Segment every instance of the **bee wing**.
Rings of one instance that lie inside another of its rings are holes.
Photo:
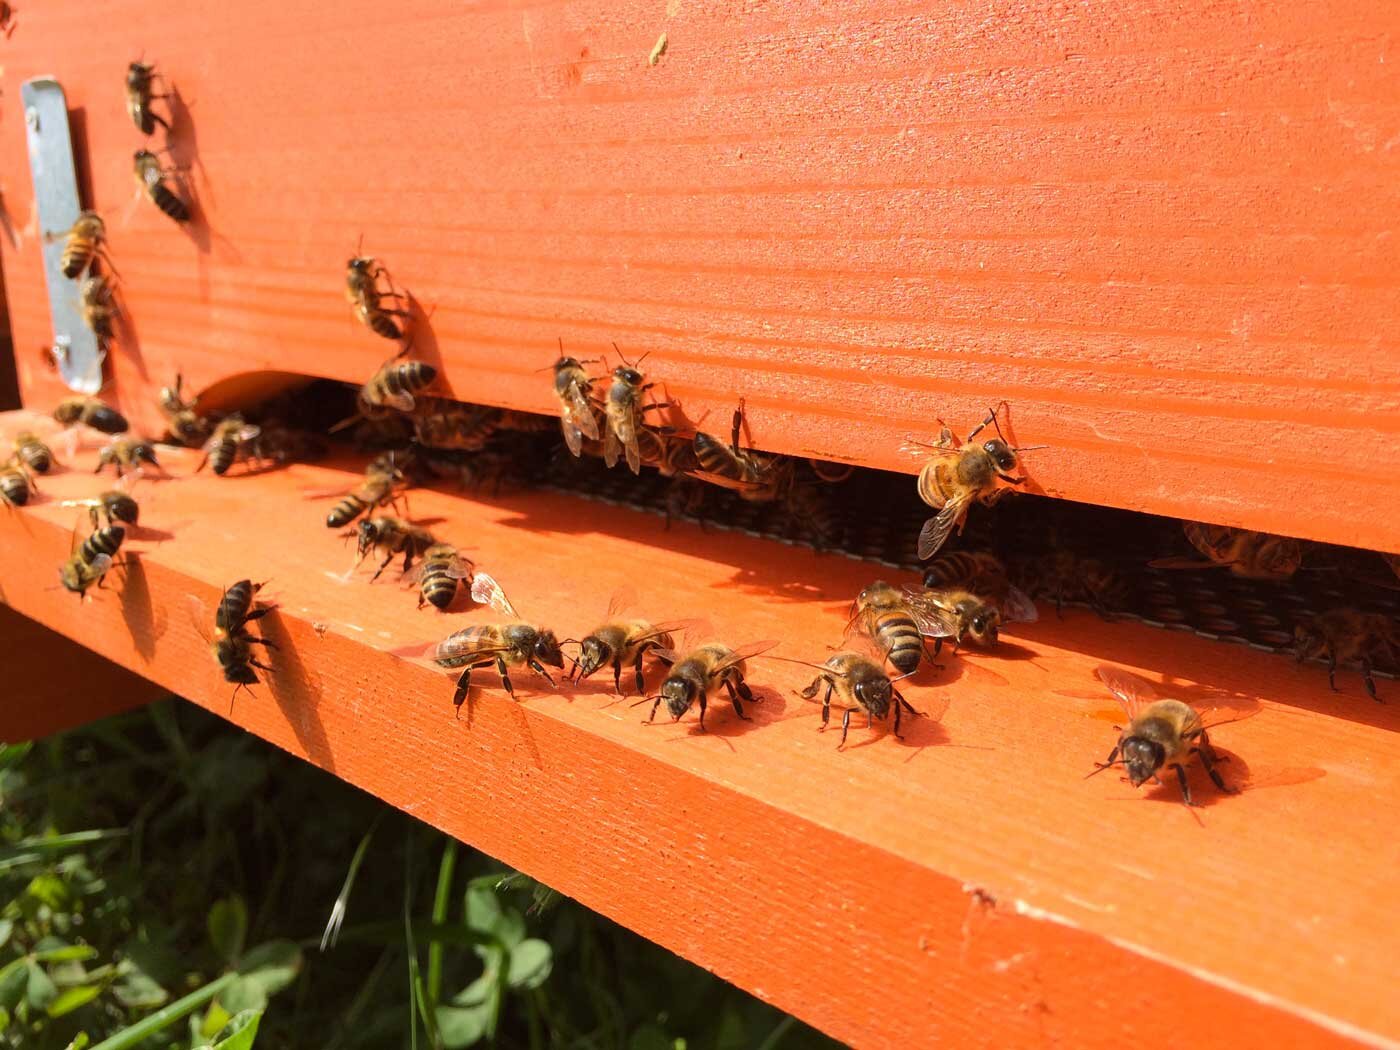
[[[635,475],[640,473],[641,458],[640,449],[635,426],[629,425],[621,436],[629,468]]]
[[[414,410],[416,403],[414,397],[406,392],[401,391],[397,392],[386,392],[380,396],[380,403],[404,413],[410,413]]]
[[[519,616],[498,582],[487,573],[477,573],[473,579],[471,593],[473,601],[479,604],[487,604],[504,614],[513,617]]]
[[[446,575],[455,579],[473,579],[475,575],[475,564],[471,559],[459,554],[454,556],[452,560],[444,569]]]
[[[768,486],[762,481],[750,481],[732,478],[702,470],[691,470],[684,473],[688,476],[723,488],[738,492],[758,491]]]
[[[899,450],[906,455],[923,460],[940,455],[957,455],[960,450],[950,444],[937,444],[920,441],[911,438],[904,441],[901,445]]]
[[[1226,527],[1191,521],[1183,521],[1183,532],[1194,547],[1214,562],[1227,562],[1232,560],[1231,546],[1237,534],[1236,530]]]
[[[212,638],[207,623],[210,619],[207,608],[202,601],[190,593],[186,598],[187,611],[192,623],[205,642],[212,644]]]
[[[938,638],[956,636],[958,629],[957,617],[942,605],[937,592],[926,588],[906,586],[903,590],[907,609],[923,636]]]
[[[474,654],[485,656],[508,651],[508,647],[500,645],[496,646],[483,646],[473,637],[468,637],[465,631],[459,631],[440,641],[431,645],[423,651],[422,657],[431,661],[448,660],[461,655]]]
[[[749,658],[760,655],[776,647],[781,643],[777,640],[764,640],[737,647],[726,657],[717,663],[713,669],[715,673]]]
[[[637,592],[632,586],[625,584],[616,589],[610,597],[609,603],[605,614],[607,619],[611,619],[637,604]]]
[[[587,398],[576,385],[571,385],[566,393],[561,398],[561,416],[584,435],[595,441],[600,436],[592,407]]]
[[[682,659],[681,654],[672,649],[662,648],[658,648],[651,649],[651,655],[668,664],[673,665],[677,663]]]
[[[1032,599],[1023,591],[1013,585],[1009,585],[1006,596],[1001,605],[1001,615],[1002,621],[1007,623],[1018,622],[1036,622],[1039,618],[1038,610]]]
[[[1144,708],[1160,698],[1153,686],[1143,678],[1131,673],[1109,665],[1101,665],[1095,669],[1095,674],[1118,700],[1130,718],[1135,717]]]
[[[963,492],[954,496],[946,502],[938,514],[925,522],[918,539],[918,556],[920,560],[927,560],[935,555],[952,533],[954,527],[962,522],[972,498],[971,493]]]
[[[622,447],[614,428],[609,421],[605,431],[603,453],[605,464],[611,469],[616,465],[619,459]]]
[[[576,458],[581,457],[582,452],[583,436],[581,428],[576,425],[567,414],[561,414],[561,430],[570,453]]]
[[[1263,705],[1256,699],[1251,697],[1222,695],[1201,703],[1192,705],[1196,710],[1203,729],[1207,730],[1221,725],[1244,720],[1258,714]]]

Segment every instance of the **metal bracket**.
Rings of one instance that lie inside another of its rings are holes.
[[[79,294],[80,281],[69,279],[61,272],[66,233],[81,212],[65,94],[60,84],[51,77],[27,80],[21,87],[31,171],[41,233],[41,246],[54,335],[52,351],[59,373],[70,389],[94,395],[102,386],[104,353],[95,334],[82,318]]]

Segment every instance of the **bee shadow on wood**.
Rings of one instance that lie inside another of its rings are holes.
[[[148,581],[143,564],[133,551],[121,555],[123,565],[115,571],[120,575],[119,597],[123,619],[130,633],[134,647],[143,661],[149,663],[154,656],[156,644],[165,632],[168,621],[163,609],[158,613],[153,605]]]
[[[222,252],[227,254],[230,262],[237,264],[242,262],[242,254],[229,239],[215,233],[208,222],[204,201],[214,204],[213,187],[200,157],[195,123],[192,118],[191,106],[181,95],[178,85],[170,83],[166,101],[171,124],[165,135],[165,148],[183,199],[188,206],[190,214],[188,222],[181,224],[200,254],[199,271],[200,295],[207,300],[209,289],[207,258],[214,240],[218,240]]]
[[[334,759],[318,710],[323,695],[319,676],[309,669],[300,657],[299,648],[279,610],[275,609],[260,621],[262,636],[277,646],[258,658],[273,667],[273,671],[260,673],[309,760],[331,772],[335,771]]]
[[[398,289],[409,316],[401,319],[406,330],[405,337],[409,342],[405,357],[420,361],[433,367],[437,373],[437,378],[425,393],[431,398],[434,388],[445,391],[441,396],[455,397],[446,383],[446,371],[441,354],[440,345],[431,321],[437,306],[425,307],[410,289]]]

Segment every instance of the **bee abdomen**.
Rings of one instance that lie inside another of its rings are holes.
[[[446,611],[454,601],[458,588],[458,580],[441,569],[431,569],[424,572],[421,587],[422,598],[439,610]]]
[[[225,592],[216,613],[216,625],[229,632],[242,623],[251,607],[255,589],[250,580],[244,579],[232,584]]]
[[[367,510],[369,505],[357,495],[353,493],[347,496],[334,506],[328,515],[326,523],[328,527],[334,528],[342,527],[352,522]]]
[[[886,649],[889,662],[902,673],[909,673],[916,669],[925,651],[923,638],[913,620],[902,613],[887,613],[877,618],[875,634],[878,642]]]
[[[79,553],[81,560],[89,564],[102,555],[112,556],[117,552],[124,538],[125,530],[120,526],[109,526],[95,531],[84,540]]]
[[[693,442],[695,454],[701,469],[707,472],[737,480],[742,479],[744,473],[741,464],[729,448],[713,437],[703,432],[697,432]]]
[[[150,197],[161,211],[174,220],[181,223],[187,222],[190,217],[188,206],[167,186],[162,182],[156,182],[150,188]]]
[[[121,433],[129,429],[128,422],[121,413],[107,405],[99,403],[92,403],[83,415],[82,421],[88,425],[104,433],[113,434]]]
[[[226,439],[217,443],[210,451],[209,460],[214,473],[221,476],[227,473],[235,460],[236,450],[236,442],[231,439]]]
[[[940,463],[930,462],[922,469],[917,480],[917,492],[920,498],[928,505],[935,508],[941,508],[947,501],[948,493],[939,476]]]
[[[376,308],[367,312],[366,317],[367,323],[373,332],[387,339],[397,340],[402,338],[402,331],[392,318]]]
[[[388,370],[384,378],[384,388],[393,393],[414,393],[426,387],[434,381],[437,375],[437,370],[428,364],[417,361],[407,361]],[[388,322],[392,328],[392,320],[379,314],[374,316]],[[375,330],[381,335],[386,334],[377,326]],[[394,337],[398,338],[396,328]]]
[[[30,491],[29,484],[23,475],[17,472],[11,472],[0,476],[0,495],[3,495],[5,501],[14,505],[23,505],[28,502]]]
[[[28,467],[38,473],[47,473],[52,467],[52,458],[50,450],[40,442],[30,442],[20,446],[19,455]]]
[[[92,257],[94,246],[90,243],[70,243],[65,247],[62,257],[62,269],[65,277],[75,278],[85,269]]]

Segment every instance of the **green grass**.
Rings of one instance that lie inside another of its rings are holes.
[[[193,706],[171,701],[44,741],[0,747],[0,1048],[39,1050],[214,1047],[218,1050],[341,1050],[486,1046],[613,1050],[785,1050],[834,1045],[805,1026],[566,898]]]

